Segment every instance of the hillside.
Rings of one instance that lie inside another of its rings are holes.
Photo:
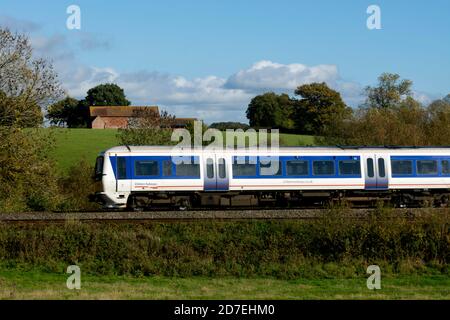
[[[56,148],[53,150],[52,155],[56,161],[59,169],[65,172],[70,167],[74,165],[83,158],[93,164],[99,152],[120,144],[117,135],[117,129],[111,129],[98,130],[92,129],[76,129],[52,128],[56,142]],[[313,136],[290,134],[280,134],[280,145],[285,146],[301,146],[313,144]]]

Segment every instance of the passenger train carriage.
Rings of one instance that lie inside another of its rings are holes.
[[[404,147],[318,147],[266,149],[176,149],[172,147],[137,146],[119,146],[105,151],[97,158],[95,170],[96,190],[94,199],[102,203],[105,208],[116,209],[125,208],[134,209],[173,206],[182,209],[200,206],[284,206],[323,205],[329,202],[345,200],[356,205],[372,205],[379,201],[389,202],[397,206],[448,205],[450,196],[450,148]]]

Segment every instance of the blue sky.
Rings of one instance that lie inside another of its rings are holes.
[[[282,1],[173,1],[4,1],[0,3],[0,24],[29,33],[38,54],[52,59],[64,85],[69,94],[81,98],[89,87],[102,82],[113,81],[124,87],[128,98],[135,104],[158,104],[179,116],[197,116],[208,122],[223,120],[245,121],[245,109],[252,96],[268,90],[292,94],[296,85],[313,81],[324,81],[341,92],[346,102],[355,107],[362,101],[361,91],[364,86],[375,84],[377,76],[383,72],[394,72],[414,81],[415,96],[425,103],[450,93],[450,0],[421,1],[364,1]],[[81,9],[81,30],[67,30],[66,25],[66,7],[76,3]],[[366,28],[367,6],[377,4],[381,10],[381,30],[370,30]]]

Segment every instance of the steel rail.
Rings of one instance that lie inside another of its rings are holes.
[[[186,222],[201,221],[224,221],[265,220],[299,220],[316,219],[336,214],[343,218],[354,219],[365,219],[375,215],[375,217],[382,218],[377,209],[298,209],[238,210],[204,210],[182,211],[149,211],[135,212],[113,211],[85,212],[44,212],[0,213],[0,222],[64,222],[73,220],[76,221],[94,221],[139,222],[149,221],[160,222],[177,222],[182,221]],[[395,216],[389,215],[386,217],[403,217],[414,218],[423,215],[430,214],[430,212],[437,213],[450,218],[450,209],[446,208],[399,208],[395,209],[391,209]]]

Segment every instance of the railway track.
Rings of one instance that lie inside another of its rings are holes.
[[[121,211],[109,212],[41,212],[19,213],[0,213],[0,222],[10,223],[19,222],[39,223],[64,222],[73,220],[78,221],[100,221],[135,222],[153,221],[156,222],[189,222],[207,220],[215,221],[248,220],[298,220],[317,219],[325,215],[330,214],[330,210],[324,209],[282,209],[250,210],[203,210],[181,211],[160,211],[126,212]],[[427,213],[434,212],[450,217],[450,210],[443,208],[403,208],[394,210],[395,215],[413,218]],[[365,219],[377,209],[366,209],[345,209],[342,214],[343,217],[351,219]]]

